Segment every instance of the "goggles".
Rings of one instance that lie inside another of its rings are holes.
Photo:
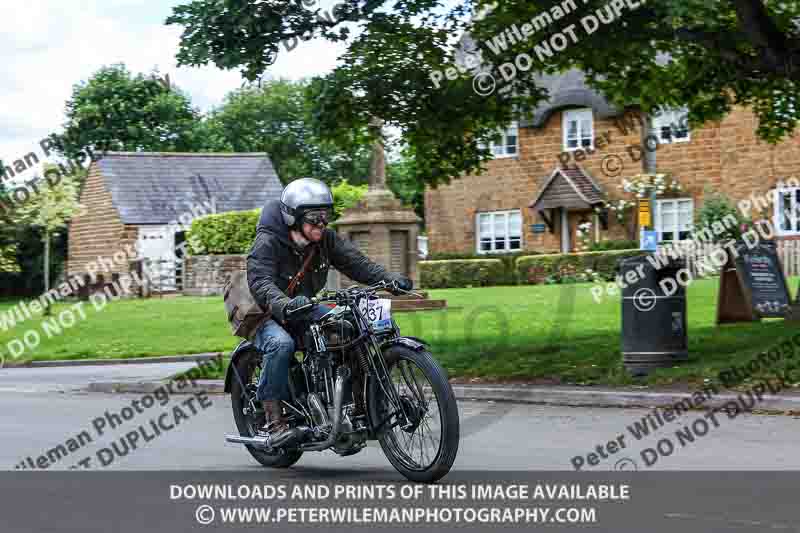
[[[330,209],[319,209],[305,212],[302,218],[303,222],[308,223],[312,225],[319,226],[325,226],[329,223],[332,213]]]

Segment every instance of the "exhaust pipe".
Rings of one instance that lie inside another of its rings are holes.
[[[229,434],[225,436],[225,440],[228,442],[248,445],[266,451],[272,451],[274,448],[283,446],[292,441],[299,442],[308,434],[314,433],[309,426],[300,426],[300,427],[291,429],[285,433],[278,439],[273,440],[269,435],[254,437],[250,437],[239,435]]]
[[[326,450],[334,444],[339,435],[341,429],[342,409],[344,398],[344,394],[346,386],[349,382],[351,376],[350,371],[347,367],[339,367],[335,384],[334,395],[333,421],[331,431],[328,438],[324,442],[311,444],[301,445],[299,449],[303,451],[319,451]]]
[[[345,389],[350,379],[350,370],[345,367],[339,367],[334,392],[334,403],[332,427],[328,438],[321,443],[302,445],[298,448],[303,451],[319,451],[326,450],[334,444],[340,433],[342,416],[341,415]],[[291,441],[298,442],[309,433],[313,433],[312,429],[307,426],[302,426],[290,430],[276,440],[272,440],[269,435],[256,437],[251,437],[229,434],[225,436],[227,442],[249,445],[255,448],[271,452],[274,448],[283,446]]]

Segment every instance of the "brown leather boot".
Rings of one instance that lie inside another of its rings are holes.
[[[290,429],[286,417],[283,416],[281,404],[280,400],[262,400],[265,413],[265,425],[258,431],[270,434],[272,439],[276,439]]]

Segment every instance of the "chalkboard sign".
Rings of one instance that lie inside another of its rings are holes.
[[[788,285],[774,244],[768,242],[749,247],[741,243],[736,246],[737,258],[731,259],[724,269],[720,278],[720,288],[717,318],[717,323],[758,320],[761,318],[786,317],[791,304]]]

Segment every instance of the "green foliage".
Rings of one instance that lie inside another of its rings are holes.
[[[794,131],[800,116],[800,62],[797,58],[800,6],[797,2],[711,2],[700,0],[626,3],[618,18],[588,34],[580,20],[607,6],[609,0],[586,0],[527,39],[505,40],[505,47],[498,47],[495,37],[562,4],[561,0],[505,0],[501,2],[462,0],[444,4],[422,0],[395,3],[384,0],[349,0],[340,5],[338,20],[329,21],[294,0],[240,0],[233,7],[217,0],[186,0],[166,22],[183,26],[178,63],[196,66],[212,63],[222,69],[240,68],[247,79],[256,80],[271,66],[283,41],[311,33],[336,42],[349,37],[347,21],[359,20],[359,35],[351,40],[335,71],[312,82],[316,134],[331,140],[344,140],[354,130],[362,129],[371,116],[378,116],[398,128],[416,154],[415,179],[433,185],[479,171],[491,155],[478,145],[518,114],[528,114],[550,95],[536,85],[533,73],[556,73],[575,66],[588,74],[589,82],[604,92],[616,105],[638,105],[647,113],[659,107],[689,105],[692,124],[722,118],[737,104],[751,105],[759,118],[758,134],[773,142]],[[473,90],[473,73],[466,69],[449,80],[443,73],[456,65],[453,37],[467,34],[500,86],[487,97]],[[533,48],[573,24],[576,41],[551,55],[531,53]],[[497,68],[512,63],[521,52],[530,57],[530,68],[506,84]]]
[[[404,205],[412,206],[416,214],[424,221],[425,214],[424,203],[424,197],[425,187],[424,182],[418,179],[418,172],[416,166],[416,159],[413,150],[406,146],[401,152],[400,157],[396,160],[387,163],[387,187],[401,200]]]
[[[701,208],[696,212],[694,229],[699,239],[710,236],[712,242],[726,242],[732,239],[739,240],[742,234],[746,232],[752,223],[750,219],[743,216],[739,210],[725,195],[707,190]],[[704,232],[705,227],[709,230]]]
[[[520,284],[536,284],[550,282],[571,282],[577,279],[591,279],[593,272],[602,279],[609,281],[615,279],[616,273],[615,269],[618,261],[627,257],[640,255],[644,252],[638,250],[616,250],[612,251],[572,253],[568,254],[548,254],[519,257],[516,262],[517,279]]]
[[[340,217],[343,211],[357,204],[358,202],[368,190],[367,184],[361,185],[352,185],[343,180],[331,188],[334,198],[334,213],[335,219]]]
[[[133,75],[122,63],[100,68],[89,80],[75,85],[65,111],[67,119],[62,137],[53,139],[61,152],[72,158],[89,145],[97,150],[186,152],[194,150],[201,145],[197,136],[200,119],[199,113],[191,107],[189,96],[167,85],[154,74],[148,77],[142,74]]]
[[[368,175],[370,151],[370,140],[365,129],[351,132],[337,144],[323,140],[313,133],[312,103],[307,81],[292,81],[280,79],[243,87],[228,94],[221,106],[209,114],[200,127],[205,141],[204,148],[212,151],[257,152],[267,152],[281,181],[286,184],[298,178],[313,177],[331,184],[343,179],[355,184],[364,183]]]
[[[17,224],[13,214],[13,204],[8,197],[9,193],[6,189],[5,185],[0,179],[0,273],[7,272],[19,272],[19,265],[17,261],[16,250],[16,232]],[[0,160],[0,168],[2,168],[2,160]]]
[[[495,254],[490,255],[473,253],[464,253],[442,252],[429,254],[426,260],[430,261],[443,260],[472,259],[494,259],[499,260],[503,263],[504,271],[504,276],[496,282],[497,285],[508,285],[516,283],[516,276],[515,263],[517,258],[525,256],[535,255],[537,252],[526,251],[522,252]]]
[[[621,250],[625,250],[634,249],[639,247],[639,242],[632,240],[626,240],[603,240],[599,242],[595,242],[591,243],[589,251],[598,251]]]
[[[17,245],[12,244],[0,246],[0,273],[19,273],[21,270],[16,258]]]
[[[220,214],[212,214],[194,219],[185,239],[191,244],[186,248],[190,255],[197,255],[201,249],[203,254],[219,255],[238,254],[247,254],[255,238],[257,226],[261,210],[257,209],[248,211],[228,212]],[[198,243],[200,250],[196,250],[192,243]]]
[[[420,286],[427,289],[444,288],[485,286],[498,285],[505,280],[507,275],[502,262],[497,259],[470,259],[466,260],[432,261],[419,261],[418,266],[420,281]]]
[[[78,201],[80,184],[77,177],[70,175],[64,175],[52,184],[47,180],[40,179],[28,201],[16,208],[15,215],[22,223],[42,228],[47,232],[51,233],[60,228],[65,227],[70,219],[85,209]],[[56,167],[51,164],[44,164],[44,172]]]

